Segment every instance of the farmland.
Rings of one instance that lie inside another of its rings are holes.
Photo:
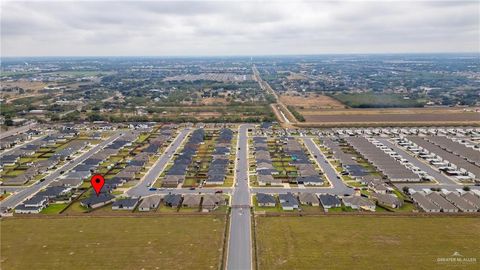
[[[405,107],[423,107],[425,101],[414,99],[405,99],[402,95],[398,94],[392,94],[370,93],[351,93],[347,94],[341,94],[335,95],[332,97],[347,105],[354,108],[374,108]]]
[[[478,243],[480,236],[480,224],[476,218],[451,217],[392,217],[331,216],[327,217],[263,217],[257,218],[256,239],[259,269],[316,269],[319,265],[326,269],[383,269],[387,264],[389,269],[430,269],[455,265],[443,265],[437,262],[437,258],[450,257],[454,252],[458,252],[465,257],[479,258],[480,254]],[[461,265],[467,267],[461,269],[473,269],[475,265]]]
[[[303,94],[297,94],[294,92],[288,92],[280,96],[280,101],[282,101],[285,105],[289,106],[293,106],[298,109],[303,110],[331,109],[341,109],[346,107],[342,103],[337,100],[325,95],[311,93]]]
[[[8,219],[2,221],[1,258],[2,269],[51,269],[55,268],[76,269],[218,269],[220,261],[222,246],[222,234],[225,226],[223,217],[209,215],[201,217],[179,217],[145,218],[118,217],[100,218],[48,218]]]
[[[318,125],[325,124],[334,124],[339,123],[347,125],[352,124],[365,124],[372,125],[389,123],[404,124],[414,123],[421,124],[463,124],[471,124],[480,122],[480,114],[472,110],[468,110],[449,108],[411,108],[407,109],[350,109],[322,111],[305,110],[299,111],[305,118],[308,124]]]

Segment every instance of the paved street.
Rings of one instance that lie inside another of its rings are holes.
[[[424,189],[438,188],[443,189],[450,191],[462,190],[464,186],[459,185],[453,186],[455,185],[448,185],[428,184],[421,184],[403,183],[399,183],[397,184],[393,184],[400,190],[402,190],[405,186],[414,190],[419,191],[423,190]],[[476,186],[470,185],[472,186],[469,186],[471,190],[479,190],[480,192],[480,186]]]
[[[233,190],[229,237],[227,256],[227,270],[243,270],[252,269],[252,252],[251,229],[250,191],[249,189],[248,168],[248,131],[249,125],[240,125],[239,130],[238,147],[235,180],[236,184]]]
[[[0,193],[3,193],[5,191],[10,193],[15,192],[26,188],[28,187],[22,186],[0,186]]]
[[[393,149],[396,152],[402,157],[407,160],[412,164],[425,172],[434,178],[442,185],[447,185],[454,186],[458,188],[463,187],[447,176],[434,169],[430,166],[424,163],[420,160],[412,156],[406,151],[391,142],[387,139],[383,138],[375,138],[386,146]]]
[[[157,193],[167,193],[169,192],[154,191],[150,191],[149,189],[160,175],[163,171],[169,162],[187,137],[191,130],[189,129],[183,129],[170,145],[169,145],[165,151],[136,186],[127,191],[128,195],[133,197],[146,196],[151,195]]]
[[[329,194],[342,196],[347,195],[352,195],[354,190],[346,186],[346,189],[335,187],[307,187],[303,188],[295,187],[286,188],[280,187],[256,187],[251,190],[252,193],[263,193],[280,194],[284,194],[288,192],[295,193],[302,193],[306,192],[319,194],[323,193],[327,193]]]
[[[35,122],[31,122],[27,124],[20,127],[9,129],[11,130],[6,131],[2,131],[0,134],[0,139],[6,138],[7,137],[25,132],[32,128],[33,128],[38,124]]]
[[[345,184],[339,177],[336,171],[332,166],[327,160],[323,153],[322,153],[318,147],[311,138],[302,138],[308,151],[313,155],[318,165],[319,165],[332,186],[331,188],[323,188],[326,192],[334,194],[353,194],[353,189],[345,185]],[[319,188],[311,188],[317,190]],[[305,188],[300,190],[306,190]]]
[[[106,140],[102,142],[75,159],[67,163],[50,174],[46,176],[44,181],[25,188],[10,196],[8,198],[1,202],[1,208],[13,208],[22,202],[26,199],[32,196],[41,190],[45,188],[52,182],[60,176],[62,171],[67,172],[105,147],[105,146],[119,138],[121,135],[121,131],[117,131],[117,132]]]

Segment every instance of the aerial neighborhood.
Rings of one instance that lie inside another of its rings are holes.
[[[172,211],[182,212],[184,208],[204,212],[222,209],[227,205],[233,206],[232,197],[239,184],[235,179],[241,172],[248,175],[247,186],[256,212],[295,212],[299,213],[365,212],[385,211],[389,212],[466,213],[478,212],[480,207],[478,148],[479,130],[475,128],[375,128],[335,129],[287,129],[271,123],[254,124],[162,124],[150,122],[125,125],[86,124],[73,127],[61,127],[57,125],[37,124],[26,136],[10,135],[7,139],[15,142],[3,148],[0,159],[2,181],[0,188],[5,198],[2,204],[2,214],[84,214],[117,210],[129,211],[134,213]],[[106,180],[97,195],[90,185],[90,178],[95,174],[103,174]],[[246,164],[240,163],[237,156],[245,150]]]
[[[417,269],[435,269],[445,260],[464,258],[463,263],[472,263],[475,253],[480,202],[480,112],[477,95],[469,96],[478,86],[479,76],[464,70],[476,64],[468,54],[456,57],[442,56],[367,56],[332,57],[202,58],[85,58],[68,61],[55,59],[9,60],[2,64],[0,110],[0,219],[2,230],[2,260],[9,269],[23,269],[35,265],[39,270],[56,263],[55,258],[69,258],[66,268],[117,269],[320,269],[336,269],[339,262],[346,269],[382,269],[386,265],[402,265],[404,257],[418,256],[426,259]],[[81,259],[108,250],[116,260],[101,258],[94,265]],[[456,78],[443,86],[431,78],[439,74]],[[358,261],[367,262],[373,257],[380,259],[375,264],[356,268]],[[18,242],[17,231],[25,239],[42,239]],[[462,256],[447,257],[457,250]],[[71,241],[83,248],[71,247]]]

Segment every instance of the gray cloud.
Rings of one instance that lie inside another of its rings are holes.
[[[1,1],[1,56],[108,55],[244,55],[267,54],[371,53],[386,52],[478,52],[480,45],[480,3],[476,1],[407,1],[263,1],[190,1],[99,1],[70,2],[50,1]]]

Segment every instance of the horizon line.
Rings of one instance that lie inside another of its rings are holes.
[[[358,53],[354,52],[336,53],[300,54],[229,54],[207,55],[200,55],[202,54],[194,55],[126,55],[56,55],[47,55],[25,56],[0,56],[0,59],[13,58],[136,58],[134,57],[143,58],[205,58],[228,57],[275,57],[282,56],[280,57],[312,56],[344,55],[410,55],[420,55],[449,54],[475,54],[480,55],[480,51],[472,52],[465,51],[463,52],[378,52]]]

